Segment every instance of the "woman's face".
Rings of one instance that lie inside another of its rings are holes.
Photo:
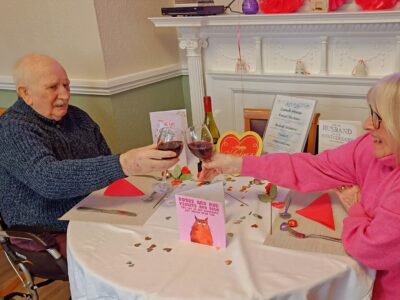
[[[381,158],[392,154],[394,147],[394,143],[392,138],[385,128],[384,120],[382,120],[377,112],[370,106],[371,114],[364,122],[363,126],[364,130],[369,131],[371,134],[373,142],[373,148],[374,154],[376,158]]]

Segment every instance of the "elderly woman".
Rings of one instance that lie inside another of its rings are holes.
[[[303,192],[308,192],[329,189],[337,187],[350,188],[339,193],[342,203],[348,210],[348,215],[344,220],[342,237],[344,246],[347,252],[361,263],[377,271],[373,292],[373,299],[400,299],[400,134],[400,73],[395,73],[380,80],[368,93],[367,99],[371,114],[364,123],[366,134],[336,149],[325,151],[315,156],[306,153],[290,154],[282,153],[268,154],[261,157],[250,156],[242,157],[220,154],[215,154],[210,161],[204,163],[203,178],[209,178],[219,173],[239,172],[243,175],[266,179],[279,185]]]

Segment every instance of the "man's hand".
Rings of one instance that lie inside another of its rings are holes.
[[[203,169],[200,176],[200,180],[210,180],[216,176],[220,174],[224,174],[241,173],[242,165],[242,157],[233,155],[219,153],[215,153],[209,161],[203,161]]]
[[[337,187],[336,192],[343,206],[345,207],[346,211],[350,211],[349,210],[352,206],[360,201],[360,191],[359,186],[356,185],[352,186],[343,186],[345,185]]]
[[[172,151],[162,151],[158,150],[155,144],[147,146],[130,150],[120,155],[120,163],[123,171],[125,175],[129,176],[142,173],[147,173],[153,171],[161,171],[166,170],[171,167],[177,163],[179,159],[176,157],[176,153]]]

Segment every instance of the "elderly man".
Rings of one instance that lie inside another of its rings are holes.
[[[18,224],[38,226],[52,232],[66,232],[67,222],[57,220],[88,194],[104,187],[116,180],[130,175],[157,170],[165,170],[177,163],[176,152],[156,150],[155,145],[130,150],[120,155],[112,154],[97,125],[85,112],[69,104],[70,95],[69,80],[64,68],[53,58],[38,54],[30,54],[20,58],[15,67],[14,78],[19,98],[0,119],[0,209],[4,222],[9,226]]]

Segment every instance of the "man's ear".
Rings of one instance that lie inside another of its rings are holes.
[[[20,85],[18,86],[17,87],[17,91],[18,95],[22,98],[25,103],[30,106],[34,103],[33,102],[29,94],[29,91],[27,87],[25,86]]]

